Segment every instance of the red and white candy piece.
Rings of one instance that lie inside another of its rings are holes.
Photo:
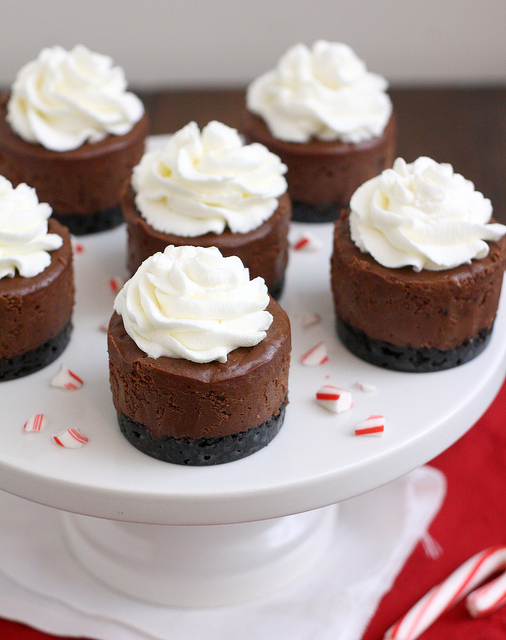
[[[347,390],[331,385],[323,385],[316,393],[316,399],[319,404],[331,412],[339,413],[348,410],[352,407],[352,394]]]
[[[321,315],[317,313],[307,313],[303,318],[302,323],[302,327],[305,329],[309,328],[312,326],[319,324],[321,321]]]
[[[470,615],[475,618],[482,617],[496,610],[506,603],[506,570],[499,577],[469,594],[466,600],[466,607]]]
[[[53,377],[51,381],[51,385],[55,387],[68,389],[71,390],[77,390],[82,387],[84,383],[81,378],[72,371],[63,365],[62,365],[60,369],[57,374]]]
[[[53,435],[52,437],[54,442],[60,446],[67,448],[77,448],[81,447],[87,443],[89,439],[81,433],[78,429],[74,428],[70,428],[66,430]]]
[[[23,430],[26,432],[39,432],[43,430],[47,425],[48,421],[44,414],[36,414],[30,418],[24,423]]]
[[[111,277],[109,281],[109,286],[110,288],[113,293],[118,293],[125,283],[125,279],[118,277]]]
[[[376,385],[359,381],[356,384],[360,390],[367,393],[371,393],[377,390],[378,388]]]
[[[445,580],[433,588],[398,621],[387,631],[384,637],[385,640],[415,640],[421,634],[443,613],[455,604],[482,582],[497,571],[506,567],[506,547],[492,547],[473,556],[456,570]]]
[[[380,435],[384,432],[385,426],[385,419],[383,415],[371,415],[364,421],[358,424],[355,430],[355,435]]]
[[[299,251],[320,251],[321,246],[317,239],[313,235],[309,233],[305,233],[292,242],[292,246],[294,250]]]
[[[322,341],[317,344],[308,351],[301,357],[300,361],[303,365],[310,366],[314,366],[321,365],[325,363],[329,360],[325,343]]]

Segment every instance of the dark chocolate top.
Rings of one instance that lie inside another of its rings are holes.
[[[334,249],[331,261],[332,287],[337,315],[353,327],[362,331],[371,338],[388,342],[399,346],[434,347],[444,350],[451,349],[478,335],[481,330],[491,330],[495,318],[506,261],[506,236],[497,242],[490,242],[490,252],[486,258],[448,270],[438,271],[423,270],[417,273],[410,267],[395,269],[387,268],[376,262],[370,254],[361,252],[351,240],[349,229],[348,212],[344,211],[335,224]]]
[[[41,145],[25,141],[12,130],[6,119],[8,94],[3,94],[0,98],[0,174],[5,176],[15,186],[21,182],[25,182],[36,189],[40,201],[47,202],[52,206],[54,214],[88,214],[107,209],[119,204],[121,191],[130,177],[132,168],[139,162],[144,150],[144,142],[148,133],[149,125],[147,114],[126,134],[119,136],[111,135],[96,143],[85,143],[76,149],[60,152],[47,149]]]
[[[240,432],[263,423],[278,412],[287,395],[291,344],[290,323],[287,315],[275,301],[271,300],[268,309],[274,318],[265,339],[254,347],[236,349],[229,353],[226,363],[214,362],[201,364],[182,359],[162,357],[156,359],[148,357],[125,332],[122,319],[117,313],[113,314],[109,326],[108,336],[111,388],[116,411],[147,427],[154,438],[166,435],[195,438],[216,436]]]
[[[200,236],[184,237],[159,231],[150,226],[137,210],[134,199],[136,195],[131,187],[122,196],[122,208],[128,228],[128,249],[127,268],[133,274],[144,260],[155,253],[163,250],[168,245],[182,246],[187,245],[207,247],[217,246],[225,257],[237,255],[249,270],[251,277],[262,276],[270,290],[276,287],[284,275],[288,260],[288,233],[291,214],[291,205],[289,196],[285,193],[279,199],[279,206],[272,216],[255,229],[246,233],[233,233],[227,229],[221,234],[209,233]]]
[[[247,142],[259,142],[281,158],[288,168],[287,179],[289,192],[292,200],[318,206],[334,206],[340,208],[347,206],[354,191],[364,182],[392,165],[394,158],[396,125],[393,114],[381,135],[358,143],[351,143],[340,141],[324,141],[312,139],[305,143],[287,142],[273,137],[264,121],[248,110],[243,109],[240,129]]]

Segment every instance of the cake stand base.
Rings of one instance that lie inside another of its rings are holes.
[[[260,521],[227,525],[183,526],[149,525],[106,520],[63,512],[62,516],[65,538],[71,552],[85,569],[108,586],[137,599],[159,604],[186,607],[202,607],[232,604],[262,596],[286,586],[312,568],[324,555],[335,536],[338,523],[338,504],[328,507],[289,516]]]

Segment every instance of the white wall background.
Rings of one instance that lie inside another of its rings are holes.
[[[125,70],[131,87],[139,88],[212,86],[243,86],[256,76],[272,67],[283,52],[298,41],[311,45],[317,38],[346,42],[365,60],[369,69],[384,74],[392,84],[479,84],[506,83],[506,0],[265,0],[258,2],[251,0],[0,0],[0,86],[8,87],[20,67],[37,56],[42,47],[58,44],[69,49],[79,42],[95,51],[111,55]]]

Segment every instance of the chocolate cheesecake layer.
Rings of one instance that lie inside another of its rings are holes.
[[[382,135],[356,144],[339,141],[322,141],[313,139],[305,143],[286,142],[273,137],[264,121],[246,108],[242,114],[240,129],[247,143],[258,142],[264,144],[270,151],[279,156],[289,169],[286,175],[289,193],[293,204],[292,220],[315,222],[329,221],[338,217],[342,208],[347,207],[354,191],[365,181],[377,175],[393,164],[395,149],[395,118],[391,117]]]
[[[279,413],[280,408],[287,396],[291,343],[289,317],[272,299],[267,310],[273,315],[273,321],[264,340],[254,347],[236,349],[228,354],[227,363],[214,362],[201,364],[182,359],[162,357],[156,359],[148,357],[125,332],[122,319],[118,314],[114,313],[109,324],[108,339],[110,378],[113,401],[117,414],[125,416],[145,427],[153,439],[168,437],[189,439],[214,438],[243,432],[263,424]]]
[[[267,445],[277,435],[283,423],[285,414],[285,404],[283,404],[277,414],[261,425],[236,434],[207,438],[192,439],[167,436],[154,439],[144,425],[140,425],[124,415],[118,416],[118,420],[122,433],[131,444],[144,453],[162,461],[191,466],[207,466],[232,462],[241,459],[258,451]]]
[[[487,257],[449,270],[437,271],[423,270],[417,273],[410,267],[391,269],[382,266],[367,253],[362,253],[350,239],[348,212],[344,212],[335,224],[334,249],[331,261],[331,284],[338,321],[365,335],[368,339],[399,347],[435,349],[445,352],[474,341],[482,341],[492,329],[497,310],[506,261],[506,236],[497,242],[489,242],[490,250]]]
[[[59,335],[67,325],[72,315],[74,300],[74,288],[72,258],[72,249],[68,229],[50,217],[48,233],[56,233],[63,237],[63,245],[59,249],[50,252],[51,263],[43,272],[31,278],[22,277],[18,274],[11,278],[7,277],[0,279],[0,359],[5,360],[33,351]]]
[[[59,357],[69,343],[72,332],[72,323],[70,319],[69,321],[59,334],[34,349],[19,355],[4,359],[0,359],[0,381],[5,381],[22,377],[34,373],[47,366]]]
[[[155,253],[162,252],[167,245],[184,246],[188,245],[207,247],[216,246],[225,257],[236,255],[250,271],[250,277],[263,276],[271,296],[278,298],[281,293],[288,257],[288,233],[291,216],[291,207],[289,195],[285,194],[279,198],[279,205],[274,214],[259,227],[247,233],[233,233],[227,229],[221,234],[209,233],[201,236],[185,237],[161,232],[152,228],[140,214],[135,205],[135,194],[130,186],[122,198],[122,207],[128,230],[128,246],[127,269],[133,274],[144,260]]]
[[[142,118],[127,134],[119,136],[112,135],[96,143],[86,143],[77,149],[61,152],[49,150],[41,145],[27,142],[13,132],[6,119],[8,94],[3,94],[0,98],[0,173],[12,182],[14,186],[22,182],[34,187],[41,202],[47,202],[53,207],[53,217],[72,215],[91,215],[111,209],[119,204],[120,196],[125,184],[129,180],[132,169],[139,161],[144,151],[144,145],[149,125],[146,113]]]

